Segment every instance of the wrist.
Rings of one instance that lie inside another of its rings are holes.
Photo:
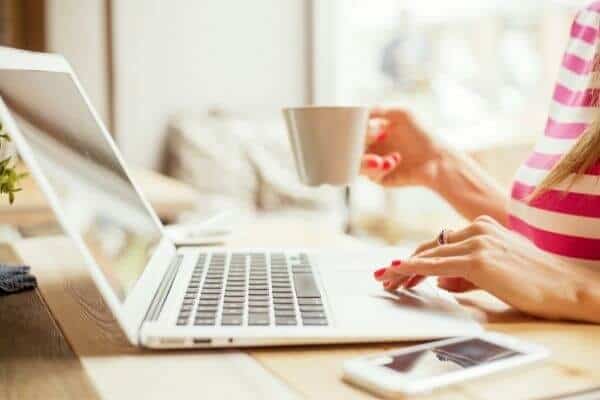
[[[424,164],[422,182],[423,186],[439,194],[444,193],[450,177],[456,173],[458,160],[456,155],[450,150],[446,148],[438,147],[433,150],[430,159]]]

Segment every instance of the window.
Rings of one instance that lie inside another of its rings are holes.
[[[313,2],[314,40],[314,79],[315,103],[400,105],[411,110],[429,131],[448,144],[463,150],[485,154],[485,150],[519,146],[527,149],[541,132],[545,122],[548,105],[561,57],[567,40],[570,23],[579,1],[497,0],[421,0],[417,1],[385,0],[333,0]],[[380,190],[364,184],[356,188],[355,205],[368,211],[383,209],[385,214],[407,212],[412,216],[416,215],[414,208],[418,204],[422,215],[430,216],[437,230],[441,219],[450,214],[439,200],[417,189],[397,191],[393,194],[382,194]],[[506,174],[506,162],[501,169],[496,175]],[[515,170],[520,159],[513,161]],[[507,181],[512,172],[508,176],[498,176]]]

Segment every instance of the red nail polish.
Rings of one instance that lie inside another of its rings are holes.
[[[379,278],[380,277],[385,273],[386,269],[387,268],[383,268],[376,270],[374,273],[375,278]]]
[[[370,168],[378,168],[379,164],[376,160],[372,159],[371,159],[367,161],[367,167]]]
[[[386,170],[390,169],[392,166],[390,161],[388,160],[384,160],[383,165],[383,169]]]
[[[394,260],[391,265],[394,266],[400,266],[402,263],[402,261],[400,260]]]
[[[419,282],[421,278],[417,275],[413,275],[406,281],[404,285],[406,288],[410,288],[414,286]]]

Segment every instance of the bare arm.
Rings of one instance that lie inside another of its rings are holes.
[[[408,113],[400,109],[374,109],[371,113],[372,125],[368,134],[368,145],[363,160],[362,173],[374,181],[388,187],[397,187],[414,185],[427,187],[436,192],[452,205],[458,212],[470,220],[482,215],[490,215],[503,224],[507,223],[507,197],[493,179],[481,169],[477,163],[468,157],[438,144],[420,127]]]
[[[432,166],[432,170],[423,184],[436,192],[448,202],[462,215],[467,219],[472,220],[481,215],[489,215],[505,226],[508,219],[507,206],[508,198],[506,194],[494,179],[487,174],[476,162],[467,156],[450,150],[444,149]]]

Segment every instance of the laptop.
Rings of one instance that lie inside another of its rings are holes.
[[[427,283],[412,291],[385,292],[372,277],[373,268],[399,256],[398,250],[387,249],[350,252],[192,246],[180,246],[168,237],[163,226],[134,181],[110,134],[106,130],[67,61],[62,56],[0,48],[0,118],[64,229],[80,250],[101,295],[132,344],[150,348],[200,348],[408,341],[476,334],[482,328],[464,313],[450,295]]]

